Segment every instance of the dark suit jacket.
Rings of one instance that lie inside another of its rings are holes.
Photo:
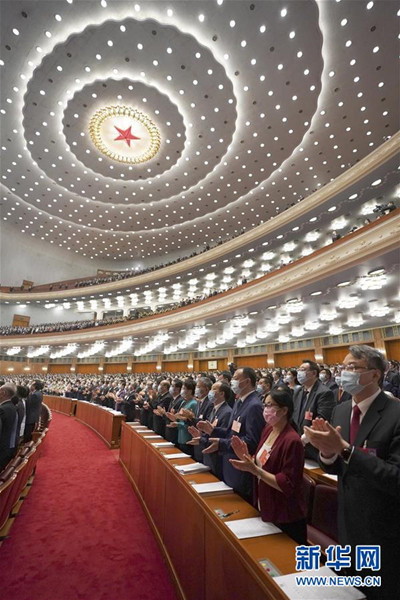
[[[15,440],[11,439],[15,431],[15,427],[17,416],[17,409],[11,401],[4,401],[0,406],[0,471],[4,468],[14,455],[14,444]],[[10,448],[11,444],[13,447]]]
[[[310,426],[314,418],[321,417],[328,421],[330,420],[333,408],[336,404],[333,392],[317,379],[310,391],[302,409],[301,404],[303,392],[303,387],[295,388],[293,396],[294,409],[293,420],[297,427],[300,435],[304,433],[304,426]],[[306,457],[318,460],[318,452],[311,444],[307,444],[305,449]],[[306,419],[306,413],[310,413],[311,419]]]
[[[165,437],[165,420],[163,416],[160,416],[153,413],[153,428],[154,432]],[[167,411],[173,398],[168,391],[166,394],[157,396],[157,407],[160,406]]]
[[[223,428],[227,427],[231,419],[232,409],[227,402],[223,402],[215,410],[214,406],[209,418],[210,422],[212,423],[216,422],[216,426]],[[210,467],[214,475],[220,479],[223,479],[222,468],[222,457],[217,452],[212,454],[202,454],[202,459],[205,465]],[[195,446],[195,459],[196,457],[196,451],[199,447],[200,452],[209,445],[208,440],[209,436],[202,434],[199,446]]]
[[[250,499],[252,495],[252,479],[249,473],[239,471],[232,466],[228,460],[237,457],[231,449],[231,439],[233,435],[237,435],[247,444],[250,454],[254,453],[258,445],[265,422],[263,415],[263,406],[255,389],[243,402],[236,401],[227,428],[215,427],[211,437],[220,438],[219,445],[219,451],[222,456],[222,462],[223,480],[236,491],[246,499]],[[241,422],[240,431],[237,433],[231,429],[234,420]]]
[[[164,416],[165,435],[165,439],[175,444],[177,443],[178,432],[176,428],[170,428],[166,426],[170,423],[168,418]],[[168,411],[174,410],[175,412],[179,412],[180,408],[185,402],[181,395],[178,395],[175,399],[172,398],[169,406]]]
[[[43,399],[43,395],[41,391],[34,391],[27,396],[26,403],[26,424],[31,424],[36,423],[40,420],[41,408]]]
[[[362,421],[355,440],[355,448],[348,465],[339,457],[332,466],[327,466],[320,461],[321,467],[329,472],[338,474],[338,513],[339,541],[341,545],[349,544],[354,547],[358,545],[381,545],[382,557],[382,571],[372,573],[382,577],[382,587],[368,592],[368,598],[386,599],[398,597],[398,574],[399,570],[398,549],[398,542],[400,538],[400,402],[389,397],[382,391],[373,402]],[[333,412],[331,422],[334,427],[340,425],[342,437],[349,442],[350,425],[352,406],[352,402],[344,402],[336,407]],[[361,447],[375,449],[376,455],[364,452]],[[371,573],[363,571],[362,575]]]

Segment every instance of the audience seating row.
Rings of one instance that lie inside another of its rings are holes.
[[[16,456],[8,464],[4,470],[0,472],[0,544],[8,535],[14,520],[20,509],[23,501],[29,492],[34,476],[37,461],[41,453],[51,419],[51,413],[47,406],[43,405],[39,425],[37,429],[33,434],[33,440],[25,444],[20,447]]]
[[[327,485],[320,483],[305,473],[303,477],[306,500],[308,508],[307,517],[307,537],[309,545],[320,545],[323,553],[326,554],[326,548],[332,544],[338,544],[337,515],[338,510],[337,495],[337,487],[333,485]]]

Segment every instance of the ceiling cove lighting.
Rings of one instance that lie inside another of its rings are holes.
[[[158,128],[150,118],[139,110],[124,106],[109,106],[102,108],[95,112],[89,123],[89,132],[91,139],[97,150],[112,160],[127,164],[139,164],[150,160],[158,153],[161,143],[161,136]]]

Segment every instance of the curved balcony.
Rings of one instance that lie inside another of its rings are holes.
[[[310,255],[267,275],[234,289],[194,304],[158,315],[154,315],[118,326],[104,326],[93,329],[69,332],[12,336],[3,337],[1,344],[5,349],[17,345],[23,347],[42,344],[51,345],[80,342],[93,342],[97,340],[111,340],[128,336],[142,336],[184,326],[189,326],[206,319],[214,318],[229,314],[233,315],[244,309],[270,301],[280,295],[296,291],[303,287],[329,278],[368,260],[396,251],[400,237],[400,208],[394,212],[349,235],[330,246],[322,248]]]
[[[23,302],[34,300],[48,300],[69,299],[80,296],[121,291],[132,285],[138,286],[152,283],[166,277],[172,277],[197,268],[224,257],[228,254],[233,253],[250,244],[254,244],[270,235],[275,231],[290,224],[293,220],[303,218],[309,212],[321,206],[328,201],[342,193],[382,166],[397,155],[400,139],[400,131],[381,146],[347,171],[322,188],[283,213],[243,234],[203,253],[168,266],[123,280],[93,286],[63,290],[40,292],[18,293],[0,292],[0,301]]]

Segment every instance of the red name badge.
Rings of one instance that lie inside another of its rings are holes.
[[[377,452],[376,448],[362,447],[358,448],[363,452],[370,455],[377,456]]]
[[[267,461],[269,457],[268,450],[266,449],[264,449],[261,454],[259,458],[259,463],[260,461],[261,466],[265,466],[264,465]]]
[[[309,411],[306,411],[305,414],[305,420],[307,420],[312,421],[313,417],[313,413]]]

